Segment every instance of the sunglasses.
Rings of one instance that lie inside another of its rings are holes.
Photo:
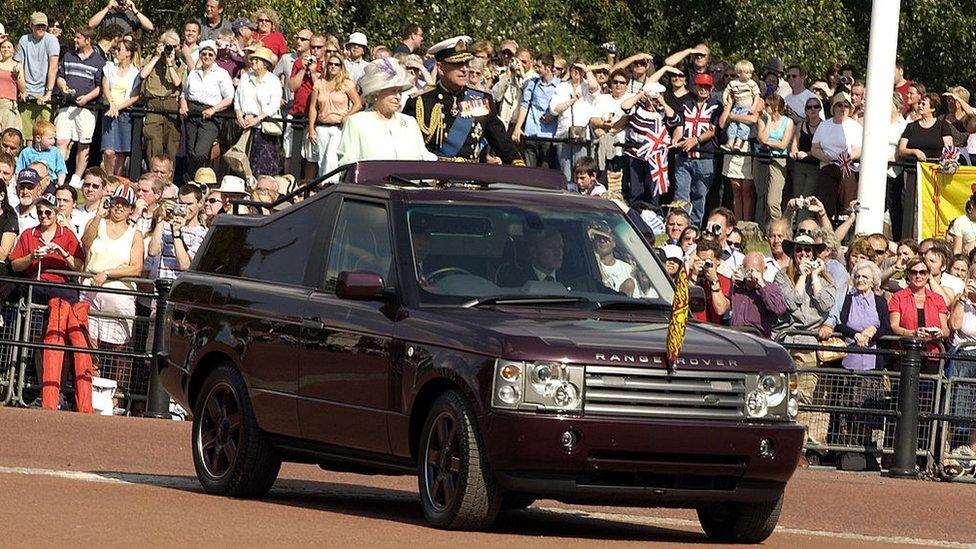
[[[795,253],[813,253],[813,248],[808,246],[797,246],[795,249]]]
[[[597,243],[608,242],[610,241],[610,239],[604,235],[596,235],[592,237],[592,241]]]
[[[84,188],[93,188],[97,190],[97,189],[101,188],[101,184],[87,183],[83,183],[82,186]]]
[[[260,18],[256,20],[258,23],[262,23],[266,22],[270,23],[272,21],[268,18]]]
[[[49,28],[63,28],[61,24],[59,23],[54,23],[50,25]]]
[[[910,275],[920,276],[927,275],[929,274],[929,270],[925,269],[915,269],[908,271]]]
[[[594,71],[593,70],[594,74],[603,75],[608,75],[609,73],[609,71],[605,69],[598,69]]]
[[[419,69],[418,69],[414,67],[407,67],[407,71],[415,74],[420,72]]]
[[[218,203],[222,203],[222,200],[215,198],[211,197],[206,200],[207,203],[212,204]]]
[[[820,105],[816,105],[810,104],[812,105],[806,105],[806,110],[821,110],[821,106]]]
[[[625,85],[629,83],[627,81],[615,80],[614,80],[613,79],[612,84],[617,85]]]
[[[342,63],[333,62],[329,62],[328,61],[327,66],[340,67],[342,66]]]
[[[740,242],[733,242],[729,241],[728,243],[731,247],[735,249],[740,250],[742,249],[742,243]]]
[[[640,66],[644,66],[648,65],[648,61],[646,60],[637,60],[639,61],[635,61],[634,64]]]
[[[42,209],[38,209],[37,213],[39,217],[50,217],[55,215],[55,212],[52,210]]]
[[[553,70],[556,72],[561,72],[565,71],[565,67],[555,66],[554,65]]]
[[[887,250],[883,249],[873,249],[874,253],[878,256],[885,255],[887,252]]]
[[[798,74],[788,74],[787,77],[787,79],[791,79],[800,78],[800,75]]]

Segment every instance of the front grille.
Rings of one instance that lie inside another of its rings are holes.
[[[584,414],[597,415],[736,420],[744,417],[743,408],[746,392],[746,375],[739,373],[679,370],[670,375],[663,369],[604,366],[591,365],[586,367]]]

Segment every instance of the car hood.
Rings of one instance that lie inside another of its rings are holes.
[[[442,312],[442,316],[456,329],[455,336],[462,334],[461,339],[451,338],[474,351],[488,352],[507,359],[520,360],[550,360],[574,363],[653,367],[664,368],[667,330],[667,316],[644,321],[585,318],[547,318],[536,315],[515,314],[482,310]],[[785,371],[793,368],[791,357],[782,347],[768,340],[726,328],[689,321],[679,357],[675,364],[676,368],[754,370],[760,367],[773,371]]]

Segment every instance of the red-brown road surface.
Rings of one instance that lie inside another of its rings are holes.
[[[316,546],[369,548],[376,547],[484,547],[557,548],[638,545],[671,546],[707,543],[692,512],[681,510],[581,507],[540,500],[531,510],[503,514],[491,532],[446,532],[425,527],[419,508],[415,477],[372,477],[326,472],[310,465],[285,465],[273,491],[263,500],[236,500],[202,494],[196,481],[189,449],[190,423],[158,420],[83,416],[79,414],[5,408],[0,409],[0,547],[64,547],[70,545],[117,547],[159,546],[176,547],[215,546],[262,547]],[[779,529],[765,544],[772,547],[852,547],[911,546],[976,547],[976,485],[886,479],[876,475],[801,470],[789,485]]]

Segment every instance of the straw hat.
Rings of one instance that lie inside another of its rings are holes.
[[[791,257],[794,253],[795,246],[803,246],[812,247],[815,256],[822,252],[826,247],[826,243],[815,243],[814,239],[809,235],[805,234],[801,234],[793,240],[787,240],[783,242],[782,246],[785,253]]]
[[[263,46],[258,46],[251,52],[250,52],[248,57],[251,59],[255,58],[264,60],[268,65],[270,69],[276,64],[275,54],[268,48]]]
[[[383,90],[395,88],[402,92],[414,88],[407,77],[406,72],[399,62],[392,58],[384,58],[373,61],[366,65],[363,76],[358,82],[362,90],[364,99],[371,102],[377,93]]]

